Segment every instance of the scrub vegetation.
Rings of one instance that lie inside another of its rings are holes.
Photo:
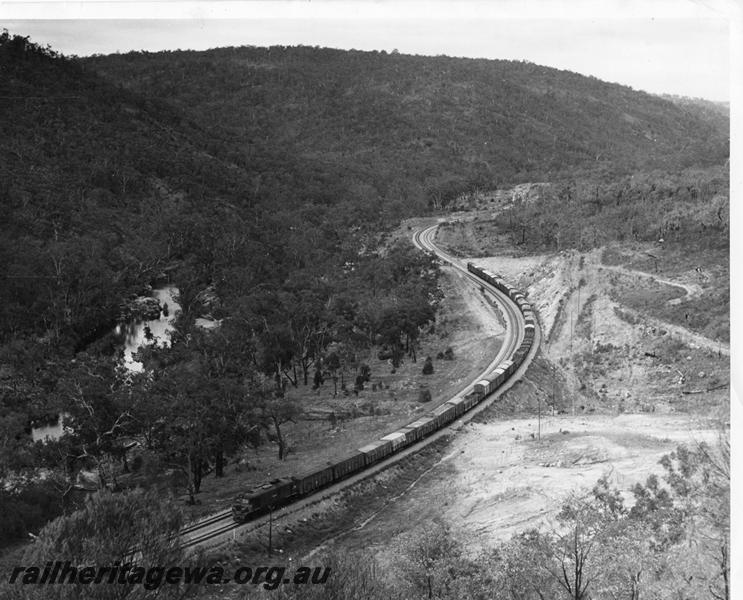
[[[448,217],[437,242],[465,256],[511,258],[510,280],[526,290],[539,313],[547,346],[524,378],[500,402],[504,414],[540,411],[599,413],[714,405],[726,380],[721,356],[728,329],[728,114],[711,103],[653,96],[626,87],[525,62],[477,60],[273,46],[67,58],[7,31],[0,34],[0,265],[0,546],[39,562],[70,550],[80,561],[121,557],[129,547],[178,530],[184,518],[223,507],[244,486],[296,471],[355,443],[456,389],[496,347],[501,331],[477,297],[406,240],[412,228],[400,219]],[[337,576],[323,586],[276,589],[274,597],[373,598],[728,598],[727,445],[680,447],[661,462],[664,471],[622,495],[605,477],[588,493],[566,497],[550,528],[530,529],[476,554],[445,518],[394,542],[399,561],[381,579],[371,554],[328,556]],[[142,373],[127,371],[114,325],[131,316],[131,302],[165,281],[177,287],[180,306],[170,345],[141,348]],[[63,436],[34,444],[31,429],[66,414]],[[181,558],[179,547],[153,544],[153,557]],[[416,460],[415,483],[431,467],[433,452]],[[208,597],[225,591],[201,588],[181,592]],[[367,482],[378,505],[385,486]],[[640,351],[646,368],[632,370],[632,356]],[[610,327],[635,337],[621,344]]]

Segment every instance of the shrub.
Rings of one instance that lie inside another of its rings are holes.
[[[426,358],[422,372],[425,375],[429,375],[434,373],[434,369],[432,360],[430,356]]]
[[[22,538],[29,532],[36,532],[48,522],[61,514],[61,507],[51,484],[43,482],[37,482],[31,484],[19,491],[0,489],[0,539],[3,543]]]

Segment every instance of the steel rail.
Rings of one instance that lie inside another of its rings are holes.
[[[468,271],[465,262],[440,249],[435,243],[437,224],[414,232],[412,241],[418,248],[436,255],[468,280],[491,295],[495,301],[505,321],[506,331],[502,345],[493,360],[471,382],[454,394],[452,398],[470,393],[476,384],[516,351],[524,338],[525,321],[518,307],[507,295]],[[522,366],[491,395],[450,424],[376,464],[310,495],[299,499],[275,511],[274,519],[285,517],[376,474],[413,453],[417,452],[442,436],[451,433],[453,423],[466,422],[487,406],[504,390],[509,388],[525,371],[539,344],[540,336],[536,335],[532,349]],[[245,523],[230,522],[218,527],[213,526],[231,517],[231,511],[225,510],[187,525],[180,533],[183,548],[196,548],[210,542],[221,543],[225,540],[218,539],[241,528],[241,534],[256,531],[265,525],[271,517],[264,514]]]

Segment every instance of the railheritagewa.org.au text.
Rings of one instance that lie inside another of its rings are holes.
[[[18,566],[14,567],[7,581],[11,584],[32,585],[140,585],[149,590],[156,589],[163,585],[196,584],[221,585],[234,583],[244,585],[261,585],[268,590],[273,590],[282,585],[294,584],[301,585],[326,583],[332,570],[328,567],[313,567],[301,566],[291,569],[282,566],[260,567],[241,566],[229,571],[218,565],[208,566],[157,566],[145,567],[128,563],[123,564],[115,563],[109,566],[75,566],[69,561],[51,561],[42,566]]]

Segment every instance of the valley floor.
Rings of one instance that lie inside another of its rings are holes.
[[[551,528],[563,499],[572,491],[588,492],[604,475],[632,503],[631,488],[652,474],[663,475],[659,460],[682,443],[693,447],[702,442],[714,444],[725,431],[729,388],[729,347],[724,340],[707,337],[703,329],[681,326],[679,311],[705,310],[701,299],[727,272],[727,264],[708,268],[706,281],[692,265],[677,264],[662,275],[647,271],[641,258],[646,249],[622,247],[534,256],[475,258],[474,262],[498,272],[528,295],[538,311],[544,337],[542,349],[522,380],[482,413],[451,436],[344,493],[275,523],[282,557],[310,563],[318,553],[364,550],[374,555],[382,567],[394,565],[400,543],[431,522],[447,523],[474,554],[531,527]],[[462,359],[474,361],[494,350],[488,341],[502,332],[489,328],[478,289],[447,278],[448,317],[460,316],[450,327]],[[250,561],[265,554],[264,532],[225,551],[235,560]],[[438,241],[446,249],[446,231]],[[726,314],[726,307],[715,307],[717,313]]]
[[[340,459],[359,447],[416,419],[418,415],[451,398],[487,366],[499,349],[504,332],[503,326],[482,297],[471,292],[469,284],[453,270],[444,269],[441,284],[444,296],[434,330],[423,336],[416,363],[408,356],[394,373],[389,363],[371,355],[367,360],[372,372],[371,380],[358,395],[342,393],[338,384],[339,394],[333,398],[333,383],[327,381],[317,391],[301,384],[288,390],[289,396],[297,400],[305,414],[294,423],[288,423],[281,428],[291,450],[285,460],[278,461],[276,445],[266,444],[244,454],[240,463],[228,465],[223,478],[217,479],[211,474],[203,482],[197,505],[186,508],[192,518],[227,508],[239,493],[273,478],[295,475]],[[435,370],[432,375],[422,375],[422,369],[425,357],[431,355]],[[432,400],[426,403],[419,402],[420,389],[430,389]],[[446,348],[452,348],[454,360],[436,359]],[[352,388],[352,380],[347,376],[348,389]]]
[[[541,440],[538,436],[537,418],[494,419],[491,415],[465,426],[442,450],[438,458],[422,476],[402,489],[388,483],[396,498],[381,511],[352,527],[329,543],[328,548],[342,551],[371,549],[383,565],[394,562],[393,542],[434,521],[448,523],[468,545],[473,553],[491,547],[526,529],[553,525],[561,500],[575,489],[589,491],[601,476],[608,474],[610,483],[617,486],[628,498],[630,489],[637,482],[644,483],[647,476],[661,471],[658,460],[681,444],[715,443],[719,424],[713,419],[701,419],[684,415],[638,415],[546,416],[541,421]]]

